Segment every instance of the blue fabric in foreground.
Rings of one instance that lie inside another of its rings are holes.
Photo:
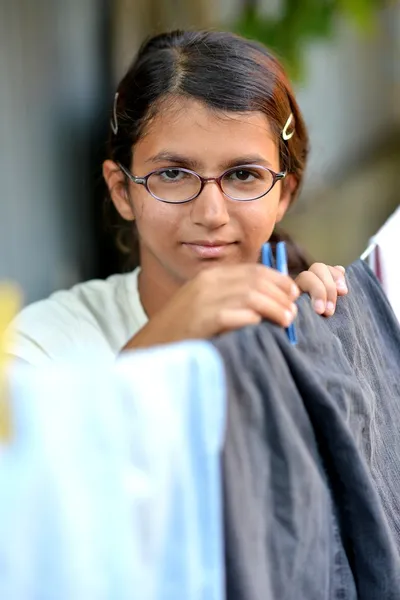
[[[216,350],[209,343],[193,342],[126,355],[114,368],[102,364],[68,365],[44,369],[15,368],[9,378],[15,434],[12,445],[0,447],[0,598],[10,600],[176,600],[221,600],[224,596],[223,539],[221,522],[220,458],[225,426],[225,386],[222,362]]]

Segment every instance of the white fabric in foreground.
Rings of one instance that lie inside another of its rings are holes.
[[[220,451],[223,443],[225,415],[225,386],[223,368],[217,351],[207,342],[193,342],[126,355],[114,368],[94,364],[33,369],[16,365],[10,377],[15,435],[10,446],[0,446],[0,597],[9,600],[156,600],[222,600],[224,592],[220,475]]]

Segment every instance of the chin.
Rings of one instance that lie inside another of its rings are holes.
[[[185,282],[195,277],[199,273],[205,270],[212,268],[223,266],[230,266],[240,264],[246,261],[244,259],[240,260],[237,256],[235,257],[223,257],[211,259],[205,259],[193,262],[189,265],[185,265],[181,272],[184,276]]]

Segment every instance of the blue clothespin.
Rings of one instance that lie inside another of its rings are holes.
[[[267,243],[263,244],[261,253],[262,263],[264,265],[271,268],[276,268],[280,272],[286,275],[288,274],[287,254],[285,242],[278,242],[276,248],[276,262],[274,259],[271,244]],[[293,346],[297,344],[297,339],[296,330],[293,322],[286,330],[290,342]]]

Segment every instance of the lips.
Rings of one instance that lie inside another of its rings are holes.
[[[198,240],[188,243],[182,244],[189,249],[193,253],[199,257],[205,259],[209,259],[218,258],[224,255],[229,252],[236,243],[237,242],[228,242],[220,240],[213,241],[202,240]]]

